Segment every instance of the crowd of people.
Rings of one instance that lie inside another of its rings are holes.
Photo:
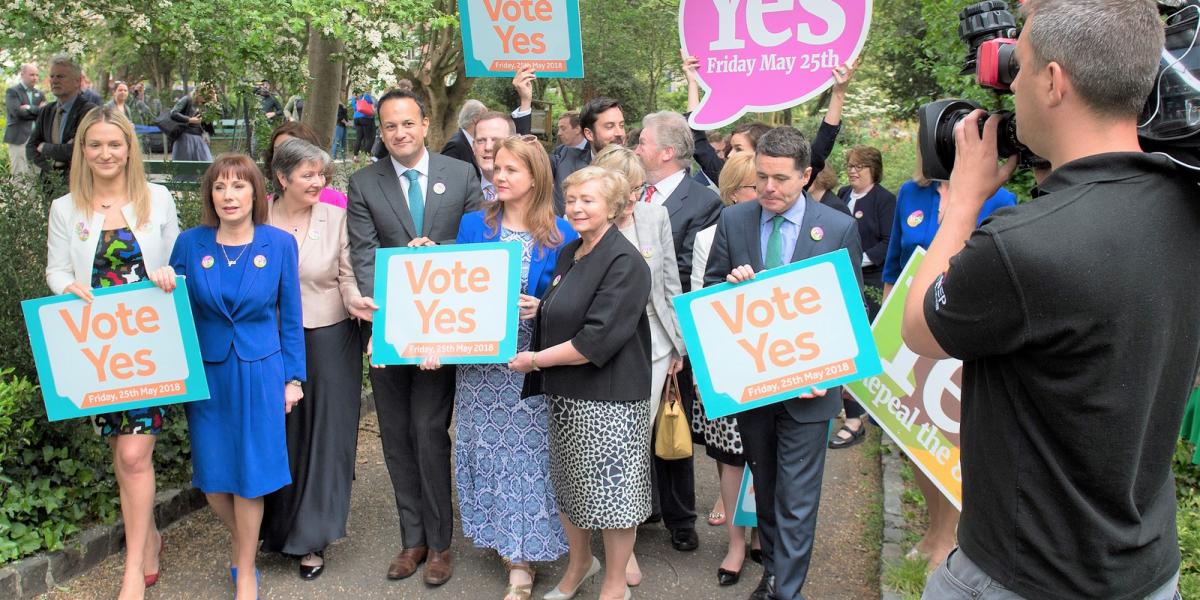
[[[1169,467],[1173,436],[1136,434],[1178,424],[1200,352],[1195,334],[1155,345],[1123,325],[1119,353],[1104,345],[1064,346],[1063,337],[1095,335],[1077,316],[1111,310],[1076,295],[1032,296],[1025,286],[1048,286],[1040,256],[1055,255],[1055,235],[1103,212],[1120,222],[1122,191],[1086,209],[1071,190],[1169,169],[1102,136],[1124,132],[1134,118],[1095,89],[1023,99],[1040,85],[1079,90],[1057,65],[1079,65],[1054,42],[1078,13],[1041,0],[1018,44],[1022,137],[1060,168],[1043,180],[1032,212],[1002,187],[1014,164],[996,168],[993,124],[958,131],[962,166],[947,183],[916,174],[894,194],[882,186],[884,156],[873,146],[850,147],[844,165],[829,164],[855,64],[837,66],[829,109],[812,141],[794,127],[739,124],[728,137],[692,130],[683,114],[665,110],[644,116],[634,135],[618,98],[596,98],[558,118],[558,145],[550,152],[530,133],[533,72],[522,69],[513,80],[519,106],[506,113],[469,101],[442,153],[429,150],[427,106],[410,88],[356,94],[338,117],[338,134],[353,125],[362,152],[378,132],[381,156],[351,176],[345,193],[329,187],[332,158],[317,134],[297,122],[283,122],[271,133],[263,169],[247,154],[206,155],[185,137],[203,134],[197,108],[210,98],[202,90],[180,99],[170,114],[186,128],[182,152],[212,163],[201,181],[202,224],[181,233],[171,193],[146,179],[126,85],[103,107],[82,97],[78,65],[58,57],[50,64],[51,104],[34,89],[38,71],[27,64],[7,98],[11,116],[5,140],[40,168],[67,173],[71,191],[50,206],[46,280],[52,292],[92,300],[92,290],[147,279],[168,292],[184,274],[212,398],[198,402],[97,415],[92,422],[112,449],[127,546],[120,598],[139,598],[158,581],[162,538],[153,519],[155,436],[168,420],[186,417],[192,442],[193,480],[230,533],[230,579],[240,600],[257,598],[260,550],[294,556],[302,579],[317,579],[327,568],[325,548],[347,534],[365,356],[399,520],[399,542],[385,575],[440,586],[454,575],[452,540],[456,515],[475,546],[494,550],[507,571],[504,600],[528,600],[536,581],[535,563],[567,559],[563,577],[542,597],[567,600],[601,572],[600,599],[625,599],[644,578],[636,554],[638,526],[662,521],[677,552],[697,549],[695,461],[658,458],[651,448],[665,385],[677,380],[694,437],[716,464],[720,494],[706,521],[725,528],[729,540],[714,577],[720,587],[738,583],[747,557],[764,565],[751,600],[801,599],[813,547],[826,453],[861,443],[868,424],[863,408],[836,386],[731,416],[709,420],[694,387],[673,298],[692,289],[751,280],[761,271],[841,249],[849,252],[871,318],[917,247],[930,251],[906,301],[905,339],[918,353],[966,358],[963,417],[964,518],[925,476],[918,476],[931,521],[912,551],[937,568],[925,597],[1106,597],[1171,599],[1178,573]],[[436,355],[415,366],[379,365],[372,361],[376,249],[495,242],[521,245],[518,351],[507,364],[443,365]],[[1110,361],[1153,352],[1163,387],[1113,384],[1095,396]],[[1168,201],[1152,212],[1154,226],[1177,233],[1179,261],[1195,250],[1196,207]],[[1095,447],[1057,463],[1062,427],[1085,437],[1093,430],[1122,449],[1118,458]],[[729,516],[746,466],[754,476],[758,525],[749,533]],[[1053,282],[1090,288],[1105,283],[1079,264],[1081,248],[1056,257]],[[1118,153],[1099,158],[1068,137],[1044,132],[1083,119],[1096,128],[1089,142]],[[1106,82],[1154,69],[1156,53],[1113,57]],[[1190,321],[1179,321],[1170,301],[1155,304],[1161,322],[1200,323],[1193,298]],[[689,110],[698,103],[697,60],[688,57]],[[1197,276],[1174,272],[1172,289],[1198,289]],[[1059,377],[1038,379],[1028,360],[1051,364]],[[1046,406],[1040,399],[1078,396],[1085,405]],[[1072,516],[1056,524],[1057,503],[1069,498]],[[1020,407],[979,404],[1012,393]],[[1186,188],[1159,183],[1155,192],[1174,197]],[[603,540],[603,561],[591,552],[595,529]],[[1194,359],[1190,365],[1168,365],[1167,355]],[[1081,375],[1078,351],[1095,358]],[[1123,430],[1096,416],[1119,414]],[[1102,487],[1078,477],[1105,473]],[[1149,315],[1130,327],[1154,328]],[[1004,286],[985,291],[979,278]]]

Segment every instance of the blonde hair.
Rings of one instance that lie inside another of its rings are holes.
[[[919,143],[917,142],[915,150],[915,165],[912,177],[913,181],[920,187],[927,187],[932,183],[932,180],[926,177],[923,171],[923,158]]]
[[[114,106],[105,106],[92,109],[82,118],[77,129],[69,178],[69,190],[77,209],[82,211],[90,218],[93,213],[93,173],[91,167],[84,158],[87,134],[91,127],[99,123],[107,123],[116,126],[122,133],[128,148],[124,172],[126,180],[127,199],[134,209],[135,223],[128,224],[132,230],[139,228],[150,221],[150,191],[145,175],[141,150],[132,124],[122,112]]]
[[[742,186],[747,176],[755,172],[754,153],[742,151],[730,154],[727,159],[719,175],[718,187],[721,201],[726,207],[735,203],[734,197]]]
[[[644,166],[633,150],[619,145],[609,144],[593,159],[591,165],[604,168],[624,174],[630,186],[645,184],[646,179]]]
[[[532,197],[526,210],[524,225],[539,247],[539,252],[556,247],[562,243],[563,237],[558,228],[553,201],[553,175],[549,158],[545,150],[540,144],[523,142],[520,137],[514,136],[501,141],[495,152],[497,156],[501,150],[511,153],[530,171],[532,186],[530,192]],[[501,224],[504,202],[499,200],[485,204],[484,209],[484,222],[492,231],[493,235],[498,235]]]
[[[629,194],[630,186],[627,178],[620,172],[596,166],[589,166],[575,172],[566,178],[561,186],[565,197],[571,189],[593,181],[598,183],[601,196],[605,199],[608,210],[608,221],[611,223],[624,213],[625,206],[629,201]]]

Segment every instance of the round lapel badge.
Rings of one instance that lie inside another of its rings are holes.
[[[253,262],[256,267],[261,268],[265,267],[267,263],[267,258],[263,255],[259,254],[254,257]]]
[[[820,227],[813,227],[810,233],[812,240],[817,241],[821,241],[824,236],[824,230]]]
[[[320,238],[320,234],[318,231],[314,230],[310,230],[308,234],[308,237],[312,240],[319,240]]]
[[[439,195],[445,193],[446,188],[443,182],[438,182],[433,185],[433,189],[434,193]]]
[[[556,275],[551,284],[552,287],[557,286],[561,278],[561,275]]]
[[[862,219],[863,217],[863,212],[861,211],[856,211],[854,215],[856,219]]]
[[[920,210],[916,210],[907,217],[907,225],[910,227],[916,227],[923,222],[924,216],[923,212]]]
[[[201,263],[202,268],[206,269],[210,269],[215,263],[214,257],[210,255],[207,255],[202,258]]]
[[[645,259],[650,259],[653,254],[652,248],[649,246],[643,246],[641,253]]]
[[[77,235],[81,241],[86,241],[90,234],[85,222],[81,221],[77,223],[75,230]]]

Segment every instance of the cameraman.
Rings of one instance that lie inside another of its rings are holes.
[[[1027,20],[1015,49],[1020,69],[1014,84],[1019,139],[1054,166],[1034,202],[999,211],[976,232],[976,219],[982,205],[1015,170],[1014,159],[999,165],[996,150],[997,119],[989,119],[981,138],[977,110],[956,129],[957,153],[942,224],[915,279],[905,305],[903,337],[912,350],[935,359],[952,356],[963,360],[961,451],[963,502],[958,547],[929,579],[924,599],[1094,598],[1168,600],[1175,598],[1181,558],[1175,524],[1176,504],[1171,462],[1184,404],[1200,358],[1200,269],[1178,269],[1200,257],[1200,200],[1196,184],[1165,156],[1141,153],[1137,133],[1138,115],[1155,81],[1164,33],[1153,0],[1028,0],[1023,7]]]

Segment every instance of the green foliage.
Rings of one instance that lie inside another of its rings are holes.
[[[925,586],[928,566],[928,559],[923,557],[915,558],[906,557],[888,562],[884,567],[883,582],[887,587],[899,593],[904,600],[918,600],[921,596]]]
[[[36,373],[20,303],[22,300],[46,296],[49,292],[45,282],[48,200],[42,196],[38,182],[35,176],[15,177],[2,176],[0,182],[0,250],[5,258],[0,264],[0,366],[14,369],[17,375],[33,379]]]
[[[1177,513],[1177,526],[1180,550],[1182,555],[1180,590],[1183,598],[1200,598],[1200,466],[1191,461],[1196,448],[1189,442],[1182,439],[1178,444],[1174,459],[1174,468],[1176,480],[1178,502]]]

